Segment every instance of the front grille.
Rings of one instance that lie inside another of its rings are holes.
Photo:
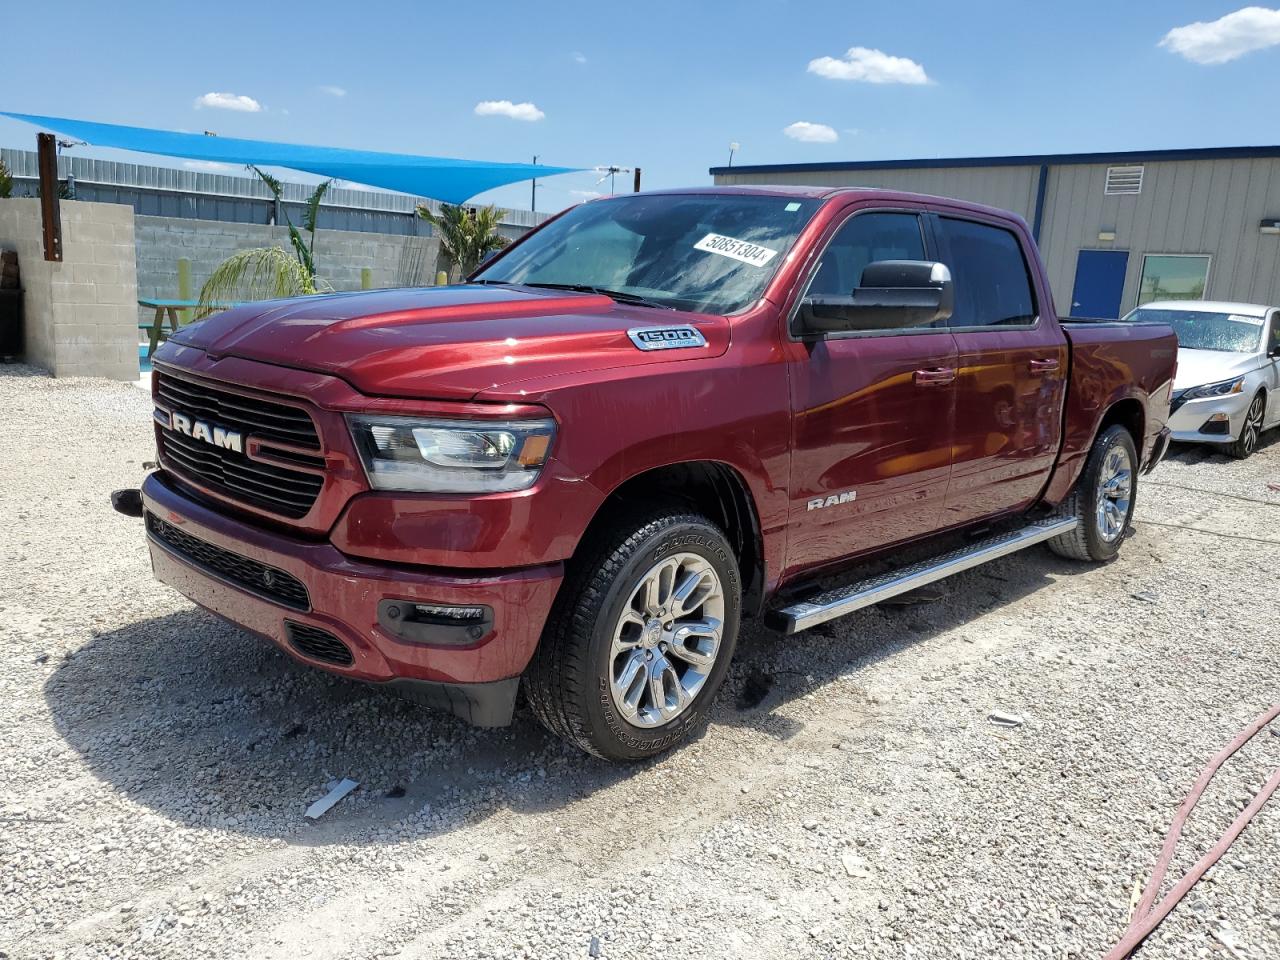
[[[174,429],[160,429],[160,453],[176,473],[226,497],[290,519],[302,518],[313,506],[323,485],[322,472],[325,467],[319,437],[310,415],[300,408],[229,392],[214,385],[157,373],[157,400],[163,407],[196,420],[206,421],[241,434],[246,443],[251,436],[268,445],[263,454],[307,469],[294,469],[249,458],[243,453],[188,436]],[[293,451],[269,449],[272,442],[317,451],[315,456]]]
[[[354,661],[349,648],[335,636],[322,629],[285,620],[290,644],[303,655],[322,662],[343,666],[350,666]]]
[[[309,596],[305,586],[296,578],[284,571],[241,556],[198,538],[148,512],[146,516],[146,525],[150,534],[191,565],[246,589],[250,592],[291,608],[305,611],[310,609]]]

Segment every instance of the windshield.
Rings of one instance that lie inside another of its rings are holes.
[[[581,204],[527,238],[473,278],[476,282],[586,287],[679,310],[725,314],[739,311],[758,299],[798,235],[822,201],[809,198],[738,195],[677,194],[623,197]]]
[[[1154,322],[1166,324],[1173,328],[1181,348],[1237,352],[1255,352],[1259,350],[1264,319],[1260,317],[1207,311],[1138,308],[1124,319],[1129,322]]]

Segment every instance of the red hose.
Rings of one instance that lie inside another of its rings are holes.
[[[1275,771],[1250,804],[1236,818],[1218,841],[1178,882],[1157,905],[1155,900],[1172,859],[1174,850],[1185,822],[1216,772],[1225,761],[1280,714],[1280,704],[1276,704],[1256,719],[1214,757],[1202,772],[1172,822],[1153,872],[1143,896],[1123,937],[1106,956],[1104,960],[1125,960],[1168,914],[1178,902],[1222,856],[1280,785],[1280,770]]]

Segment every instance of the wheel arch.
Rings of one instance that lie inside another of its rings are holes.
[[[1118,399],[1105,411],[1094,432],[1090,447],[1107,428],[1115,424],[1123,425],[1129,432],[1133,440],[1139,459],[1141,460],[1144,446],[1146,411],[1141,400],[1131,396]]]
[[[743,590],[742,611],[745,616],[756,616],[763,610],[765,589],[765,566],[763,536],[758,508],[744,475],[732,465],[714,459],[672,463],[643,470],[618,483],[607,495],[588,524],[580,543],[590,542],[593,533],[614,519],[649,501],[660,499],[685,503],[718,525],[725,533],[734,549],[742,576]]]

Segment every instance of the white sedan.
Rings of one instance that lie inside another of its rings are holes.
[[[1235,457],[1246,458],[1258,448],[1261,431],[1280,424],[1280,308],[1252,304],[1188,300],[1148,302],[1125,316],[1124,321],[1168,323],[1180,341],[1169,424],[1173,441],[1219,444]]]

